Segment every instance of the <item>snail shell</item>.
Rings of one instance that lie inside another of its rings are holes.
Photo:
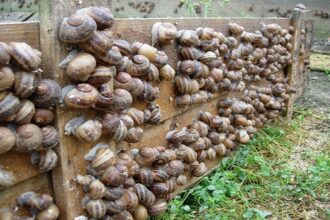
[[[13,131],[6,127],[4,127],[0,126],[0,154],[4,153],[8,151],[13,147],[14,147],[15,143],[15,135]]]
[[[89,16],[88,15],[75,13],[76,14],[72,14],[69,18],[64,18],[60,26],[59,31],[59,39],[64,43],[74,44],[81,43],[86,41],[92,37],[96,28],[96,22]]]
[[[134,219],[137,220],[145,220],[147,219],[149,215],[148,214],[147,208],[144,206],[139,204],[136,209],[135,208],[133,215],[134,213]]]
[[[99,87],[101,85],[109,82],[115,74],[116,73],[116,69],[114,67],[98,66],[97,66],[90,75],[87,81],[87,83],[94,85],[95,87]]]
[[[105,204],[106,205],[107,213],[115,214],[123,212],[126,209],[127,205],[126,199],[125,201],[123,197],[122,197],[118,199],[113,201],[106,201]]]
[[[199,135],[202,137],[207,136],[209,128],[209,126],[205,123],[201,121],[195,120],[194,119],[192,123],[189,127],[198,131]]]
[[[202,162],[197,166],[197,167],[193,169],[192,174],[193,175],[197,177],[204,175],[206,173],[207,169],[206,165]]]
[[[177,143],[179,143],[183,141],[184,141],[187,135],[187,128],[184,128],[180,130],[172,130],[167,133],[165,139],[168,140],[168,141],[176,144]]]
[[[114,110],[123,110],[129,108],[129,107],[132,103],[133,102],[133,98],[131,94],[127,90],[121,89],[116,89],[113,91],[112,102],[111,100],[111,105]]]
[[[124,189],[123,199],[126,201],[127,205],[126,209],[129,211],[132,211],[136,209],[139,204],[139,201],[137,196],[136,193],[130,190],[126,189]]]
[[[6,120],[14,115],[19,107],[20,102],[18,98],[17,97],[13,95],[13,93],[6,91],[2,91],[4,92],[0,92],[0,121],[2,121]]]
[[[144,75],[147,74],[150,66],[150,62],[149,62],[148,58],[142,55],[135,55],[129,63],[128,63],[126,71],[128,73],[132,76],[136,76],[139,77]]]
[[[175,39],[177,33],[177,29],[175,25],[171,23],[167,22],[156,22],[153,26],[151,31],[152,39],[152,45],[155,45],[156,43],[165,44],[169,44],[171,43],[173,39]]]
[[[205,149],[205,140],[202,138],[197,138],[199,139],[195,142],[189,145],[189,147],[195,150],[196,151]]]
[[[176,152],[178,159],[183,159],[183,161],[189,164],[190,164],[196,161],[197,159],[197,153],[191,148],[184,145],[179,145],[178,150],[177,148]]]
[[[16,113],[16,115],[15,122],[19,125],[29,123],[31,122],[32,118],[35,113],[35,107],[33,103],[31,101],[27,100],[22,100]]]
[[[111,8],[104,7],[100,7],[92,6],[94,7],[89,7],[78,10],[76,13],[81,14],[85,14],[89,16],[94,19],[97,25],[97,28],[100,30],[104,29],[109,28],[113,25],[114,21],[113,15],[110,9]]]
[[[38,108],[37,108],[32,118],[33,123],[38,124],[36,125],[42,126],[47,125],[53,122],[54,118],[54,115],[52,111],[48,109]]]
[[[93,142],[94,142],[100,139],[102,132],[102,124],[96,120],[87,120],[82,124],[77,127],[74,131],[74,136],[75,136],[80,140],[88,143]]]
[[[176,104],[179,108],[180,107],[193,104],[192,96],[189,94],[184,94],[186,95],[177,96],[176,99]]]
[[[136,125],[142,125],[144,122],[144,112],[135,108],[131,107],[132,108],[129,108],[123,111],[122,114],[125,114],[131,117]]]
[[[165,200],[164,199],[160,199],[156,201],[152,206],[148,208],[148,214],[152,217],[157,216],[166,211],[167,207],[167,204]]]
[[[225,156],[227,151],[226,146],[224,144],[220,143],[221,144],[215,145],[212,147],[218,156]]]
[[[47,149],[55,147],[59,142],[59,133],[55,127],[51,126],[46,126],[41,128],[42,136],[42,148]]]
[[[114,45],[118,47],[122,55],[123,54],[124,56],[128,56],[132,54],[132,49],[130,43],[129,44],[126,40],[118,39],[114,41]]]
[[[139,203],[147,207],[149,207],[153,205],[155,203],[156,199],[154,194],[145,186],[139,183],[138,183],[134,186],[134,190],[139,200]]]
[[[83,52],[80,52],[76,57],[69,62],[67,67],[66,70],[66,74],[70,79],[78,81],[86,81],[94,70],[96,66],[96,62],[95,58],[91,54]]]
[[[170,162],[169,162],[167,166],[166,170],[169,175],[173,177],[176,177],[182,174],[183,174],[184,170],[184,165],[182,161],[178,160],[174,160]]]
[[[64,99],[65,105],[69,108],[88,108],[93,106],[96,104],[99,94],[97,90],[92,86],[88,84],[79,84],[73,89],[67,93]]]
[[[135,161],[141,166],[139,167],[149,166],[156,160],[159,153],[157,149],[150,147],[144,147],[139,150],[139,154],[136,156]]]
[[[120,52],[119,48],[115,46],[112,46],[110,50],[104,55],[98,54],[96,54],[98,59],[99,59],[103,62],[109,65],[121,66],[123,64],[124,60],[122,54]]]
[[[156,104],[154,102],[150,102],[152,103],[149,103],[145,112],[148,111],[151,113],[149,115],[148,113],[147,121],[150,123],[156,123],[160,122],[161,118],[161,116],[160,107]]]
[[[60,212],[58,208],[55,204],[50,205],[47,209],[46,209],[42,211],[36,216],[36,220],[54,220],[58,219]]]
[[[100,219],[105,215],[106,211],[106,207],[103,201],[104,200],[99,199],[97,200],[89,200],[86,205],[86,210],[89,216],[93,218]]]
[[[200,41],[200,43],[199,48],[204,51],[206,52],[209,51],[214,51],[218,49],[220,45],[219,42],[220,41],[216,38],[214,38],[210,40],[204,40]]]
[[[16,131],[16,143],[15,150],[21,152],[25,152],[39,149],[42,143],[42,133],[40,128],[33,124],[30,123],[19,126]]]
[[[132,46],[132,50],[134,54],[142,55],[148,58],[148,60],[159,68],[163,67],[164,65],[168,64],[168,57],[166,53],[162,51],[158,51],[156,48],[151,46],[147,44],[143,44],[138,42],[134,42]]]
[[[9,64],[10,60],[10,56],[9,52],[10,48],[9,47],[6,43],[2,42],[0,42],[0,66]]]
[[[190,78],[186,76],[179,75],[175,77],[175,81],[176,87],[177,88],[179,93],[182,94],[193,94],[199,91],[199,85],[197,80],[191,79]]]
[[[215,150],[213,148],[209,148],[207,151],[207,156],[209,160],[213,160],[216,159],[217,155]]]
[[[128,171],[126,166],[119,164],[117,164],[113,166],[109,166],[104,172],[100,179],[104,184],[114,186],[119,186],[124,183],[127,178],[128,174]]]
[[[127,134],[127,128],[125,124],[122,120],[120,120],[118,125],[112,135],[112,139],[117,142],[119,142],[126,138]]]
[[[96,171],[100,171],[105,169],[111,165],[113,165],[115,162],[115,156],[113,152],[108,148],[99,148],[96,152],[91,164],[92,166]]]
[[[35,70],[40,67],[41,61],[41,52],[35,49],[34,49],[29,45],[25,43],[19,42],[13,42],[9,44],[10,49],[9,51],[11,56],[21,68],[27,71],[31,71]]]
[[[95,106],[93,106],[93,108],[104,111],[108,111],[111,110],[112,106],[112,102],[113,90],[110,84],[108,83],[104,83],[99,86],[98,91],[99,93]]]
[[[237,133],[237,140],[241,143],[245,144],[249,142],[250,138],[249,133],[248,135],[247,131],[243,130],[238,130]]]
[[[142,184],[148,187],[150,187],[153,183],[153,178],[152,171],[148,168],[146,167],[142,167],[139,172],[139,179]]]
[[[0,67],[0,91],[8,89],[14,84],[15,77],[14,74],[10,68],[6,67]],[[0,46],[1,48],[1,43]]]
[[[169,193],[171,193],[175,191],[177,187],[176,180],[176,179],[177,178],[173,177],[171,178],[167,180],[166,180],[165,184],[166,183],[169,189]]]
[[[2,168],[0,168],[0,190],[3,190],[4,188],[8,188],[12,186],[16,183],[16,179],[14,175],[11,171],[8,171]]]
[[[33,94],[37,86],[37,82],[36,75],[33,73],[26,72],[22,71],[17,71],[19,72],[15,72],[15,79],[14,90],[16,95],[20,98],[27,98]]]
[[[138,97],[139,100],[144,101],[144,100],[149,101],[151,102],[156,100],[159,96],[160,91],[158,87],[153,87],[153,85],[151,83],[147,82],[143,82],[144,84],[144,88],[143,93],[139,96]]]
[[[124,183],[123,186],[125,188],[129,188],[134,186],[135,185],[135,181],[133,177],[128,177]],[[130,173],[129,174],[130,176]]]
[[[215,32],[213,28],[205,27],[198,27],[200,28],[196,28],[196,31],[198,35],[201,40],[212,40],[210,39],[214,38]]]
[[[128,115],[122,114],[119,116],[120,118],[124,123],[128,129],[132,128],[134,125],[134,120]]]
[[[131,91],[133,89],[134,83],[132,80],[132,79],[131,75],[125,72],[118,72],[120,73],[116,74],[114,81],[114,88],[118,88],[128,90],[126,91]]]
[[[53,169],[57,164],[58,159],[57,155],[52,149],[48,149],[48,150],[41,151],[37,151],[33,152],[31,156],[31,160],[32,164],[37,165],[38,165],[41,170],[44,171],[48,171]]]
[[[150,63],[149,69],[147,70],[146,79],[149,81],[157,81],[159,78],[159,74],[160,74],[158,69],[154,64]],[[163,68],[168,65],[168,64],[163,67],[161,68]]]
[[[80,48],[89,53],[96,54],[105,54],[108,50],[112,49],[111,48],[114,44],[112,33],[111,31],[95,31],[91,37],[86,41],[80,44],[79,45]]]
[[[129,129],[128,128],[126,139],[125,137],[125,141],[129,142],[130,143],[136,143],[140,141],[142,139],[143,135],[143,129],[139,127],[133,127]]]
[[[203,54],[203,51],[201,51],[198,49],[194,47],[180,46],[179,45],[178,51],[179,49],[179,53],[183,61],[184,60],[196,60],[200,58]]]
[[[179,30],[176,37],[180,45],[185,46],[197,46],[200,42],[197,32],[192,30]]]
[[[186,184],[187,182],[187,177],[184,175],[179,175],[176,180],[177,185],[182,186]]]
[[[132,215],[129,211],[125,210],[121,212],[113,215],[111,217],[112,220],[123,220],[121,219],[130,220],[134,220],[134,219]]]
[[[32,97],[32,100],[37,107],[44,108],[49,108],[55,106],[59,101],[61,97],[61,88],[57,82],[53,80],[47,79],[43,79],[38,82],[35,92]]]
[[[21,206],[27,206],[31,208],[35,208],[39,210],[45,210],[53,204],[53,199],[50,195],[46,194],[37,194],[33,192],[29,191],[31,192],[26,192],[19,196],[18,200],[18,204]]]

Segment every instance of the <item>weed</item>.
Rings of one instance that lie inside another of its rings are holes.
[[[323,204],[329,204],[330,194],[329,190],[330,184],[330,146],[318,148],[318,154],[311,150],[304,151],[301,159],[308,162],[308,169],[302,169],[288,165],[291,159],[291,155],[297,146],[297,141],[305,139],[308,133],[304,129],[305,124],[316,119],[321,121],[327,119],[322,115],[317,115],[308,110],[297,109],[294,114],[294,119],[286,125],[276,124],[261,129],[248,144],[239,147],[232,157],[223,158],[218,168],[209,176],[205,177],[194,187],[176,196],[170,204],[167,212],[160,216],[156,220],[175,219],[212,219],[216,220],[239,219],[264,219],[268,218],[281,219],[305,219],[311,216],[318,219],[325,219],[330,216],[329,206]]]

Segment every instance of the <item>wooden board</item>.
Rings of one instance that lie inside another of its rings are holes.
[[[52,187],[50,179],[50,173],[48,172],[49,173],[44,173],[34,177],[30,179],[20,183],[11,188],[4,191],[0,192],[0,210],[4,208],[9,208],[13,210],[17,210],[14,215],[21,216],[31,216],[31,215],[28,209],[24,207],[20,208],[17,205],[17,199],[20,195],[24,193],[24,192],[33,191],[37,193],[47,193],[51,195],[53,195]]]

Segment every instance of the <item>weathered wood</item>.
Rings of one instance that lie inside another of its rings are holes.
[[[0,192],[0,210],[5,208],[9,208],[13,210],[15,210],[15,215],[20,216],[31,216],[30,212],[27,208],[23,207],[18,209],[17,200],[18,197],[25,192],[32,191],[36,192],[37,193],[47,193],[53,196],[52,186],[51,184],[50,177],[50,173],[48,172],[49,173],[44,173],[34,177],[30,179],[20,183],[11,188],[4,191]]]

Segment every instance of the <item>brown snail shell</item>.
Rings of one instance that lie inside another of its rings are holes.
[[[135,208],[133,215],[134,213],[134,219],[137,220],[145,220],[147,219],[149,215],[148,214],[147,208],[144,206],[139,204],[136,209]]]
[[[49,125],[41,128],[42,136],[42,148],[47,149],[55,147],[59,142],[59,133],[55,127]]]
[[[90,75],[87,81],[87,83],[91,84],[97,87],[110,81],[115,74],[116,73],[116,69],[114,67],[98,66],[97,66]]]
[[[144,147],[139,150],[139,154],[136,156],[135,161],[141,166],[139,167],[149,166],[156,160],[159,153],[157,149],[150,147]]]
[[[144,88],[143,93],[139,96],[138,97],[139,100],[144,101],[144,100],[149,101],[151,102],[156,100],[159,96],[160,91],[159,87],[153,87],[153,85],[151,83],[147,82],[143,82],[144,86]]]
[[[202,137],[207,136],[209,128],[209,126],[205,123],[201,121],[195,120],[193,120],[192,125],[191,123],[190,128],[197,130],[200,136]]]
[[[150,207],[155,203],[156,199],[154,194],[145,186],[139,183],[138,183],[134,186],[134,190],[139,200],[139,203],[145,206],[146,207]]]
[[[96,120],[87,120],[82,124],[77,127],[74,131],[74,137],[75,135],[78,139],[88,143],[93,142],[94,142],[100,139],[102,132],[102,124]]]
[[[63,19],[62,23],[59,29],[59,38],[61,42],[65,43],[74,44],[81,43],[86,41],[92,37],[97,26],[95,21],[94,20],[94,19],[89,16],[88,15],[75,13],[76,14],[73,14],[69,17]]]
[[[132,49],[130,43],[129,44],[126,40],[118,39],[116,40],[114,40],[114,45],[119,48],[120,51],[122,55],[127,56],[131,55],[132,53]]]
[[[217,145],[215,145],[212,147],[218,156],[222,156],[226,155],[227,150],[225,145],[221,143]]]
[[[159,51],[154,47],[151,46],[147,44],[143,44],[138,42],[134,42],[132,46],[133,54],[137,54],[142,55],[148,58],[148,60],[159,68],[163,67],[164,65],[168,64],[168,57],[165,52],[161,51]]]
[[[16,131],[16,141],[15,150],[21,152],[25,152],[39,149],[42,143],[42,133],[40,128],[33,124],[30,123],[19,126]]]
[[[15,77],[14,90],[16,95],[20,98],[27,98],[33,94],[36,88],[37,84],[36,74],[22,71],[17,71],[19,72],[15,72]]]
[[[66,74],[70,79],[78,81],[86,81],[90,76],[96,66],[96,62],[95,58],[91,54],[83,52],[80,52],[76,57],[69,62],[67,67],[66,70]]]
[[[116,200],[122,197],[124,193],[124,190],[122,186],[118,186],[120,187],[107,187],[107,191],[105,193],[104,198],[108,199],[109,200]]]
[[[69,108],[88,108],[93,106],[96,104],[99,94],[97,90],[92,86],[88,84],[79,84],[73,89],[67,93],[64,99],[65,105]]]
[[[8,89],[14,84],[15,78],[14,74],[10,68],[6,67],[0,67],[0,91]],[[0,46],[1,48],[1,43]]]
[[[108,113],[103,116],[101,121],[103,132],[106,134],[111,135],[115,130],[118,126],[121,120],[120,119],[118,115],[115,115]]]
[[[121,89],[115,89],[113,92],[112,101],[111,105],[114,110],[121,110],[126,109],[131,105],[133,101],[133,96],[132,98],[131,92],[130,94],[127,90]]]
[[[57,164],[58,159],[57,154],[51,149],[47,149],[49,150],[39,151],[34,151],[31,156],[31,160],[32,164],[37,165],[39,166],[40,170],[44,171],[48,171],[53,169]]]
[[[198,80],[190,79],[190,78],[186,76],[179,75],[175,77],[175,81],[176,87],[179,93],[182,94],[193,94],[199,91],[199,85],[197,81]]]
[[[172,130],[167,133],[165,139],[169,141],[170,142],[175,143],[179,143],[185,140],[185,139],[187,135],[187,128],[184,128],[180,130]]]
[[[132,215],[129,211],[125,210],[121,212],[113,215],[111,216],[111,220],[121,220],[123,219],[128,220],[134,220],[134,219]]]
[[[202,162],[200,163],[199,163],[197,167],[192,170],[192,175],[196,176],[197,177],[204,175],[206,173],[207,169],[206,165]]]
[[[220,45],[219,42],[220,41],[216,38],[214,38],[210,40],[204,40],[200,41],[200,46],[199,44],[200,49],[206,52],[209,51],[214,51],[218,49]]]
[[[197,32],[192,30],[179,30],[176,37],[180,45],[187,46],[197,46],[200,42]]]
[[[143,129],[139,127],[133,127],[129,129],[128,128],[126,139],[125,137],[125,141],[129,142],[130,143],[136,143],[140,141],[142,139],[143,135]]]
[[[126,201],[127,205],[126,209],[129,211],[133,211],[134,210],[138,207],[139,203],[138,197],[137,197],[136,193],[130,190],[126,189],[124,189],[123,199]]]
[[[237,140],[241,143],[245,144],[249,142],[250,141],[250,137],[248,133],[246,132],[248,131],[242,130],[238,130],[237,133]]]
[[[160,199],[156,201],[152,206],[148,208],[148,213],[151,217],[160,215],[161,213],[165,212],[167,208],[167,204],[165,200],[164,199]]]
[[[229,23],[229,31],[232,35],[237,36],[238,36],[244,31],[244,27],[242,27],[242,26],[235,23]]]
[[[93,218],[99,219],[103,217],[105,215],[106,211],[106,207],[104,201],[100,199],[96,200],[89,200],[86,205],[86,210],[89,216]]]
[[[41,61],[41,52],[35,49],[34,49],[29,45],[25,43],[21,42],[13,42],[9,44],[10,49],[9,51],[12,58],[21,68],[27,71],[31,71],[35,70],[40,67]]]
[[[103,174],[100,179],[104,184],[114,186],[118,186],[124,183],[127,178],[128,174],[128,171],[126,166],[120,164],[116,164],[116,165],[108,167]]]
[[[114,21],[113,15],[110,9],[110,8],[105,7],[101,7],[93,6],[94,7],[89,7],[78,10],[76,13],[81,14],[85,14],[89,16],[94,19],[97,25],[97,29],[101,30],[104,29],[109,28],[113,25]]]
[[[142,55],[135,55],[132,59],[128,64],[126,70],[126,72],[130,74],[131,76],[135,76],[139,77],[144,75],[148,73],[148,70],[150,66],[150,62],[149,62],[148,58]]]
[[[20,102],[18,98],[17,97],[13,95],[13,93],[6,91],[2,91],[4,92],[0,92],[0,121],[4,121],[13,116],[16,112],[19,107]]]
[[[135,185],[135,181],[133,177],[128,177],[124,183],[123,186],[125,188],[129,188],[134,186]],[[130,176],[130,173],[129,174]]]
[[[6,43],[2,42],[0,42],[0,66],[9,64],[10,60],[9,47]]]
[[[196,151],[205,149],[205,140],[202,138],[197,138],[199,139],[195,142],[189,145],[189,147],[195,150]]]
[[[118,125],[117,126],[115,130],[112,134],[112,139],[117,142],[119,142],[125,139],[127,135],[127,128],[125,124],[122,120],[120,120]]]
[[[106,212],[109,213],[114,214],[121,213],[126,209],[127,205],[126,199],[125,201],[123,197],[122,197],[118,199],[113,201],[106,201],[105,203],[107,212],[106,210]]]
[[[179,175],[176,180],[177,185],[182,186],[186,184],[187,182],[187,177],[184,175]]]
[[[13,147],[14,147],[15,143],[15,137],[16,139],[14,132],[8,128],[0,126],[0,154],[4,153],[8,151]]]
[[[58,219],[60,212],[58,208],[55,204],[50,205],[47,209],[46,209],[42,211],[36,216],[36,220],[54,220]]]
[[[79,45],[80,48],[89,53],[96,54],[105,54],[108,50],[112,49],[111,48],[114,44],[113,36],[111,31],[95,31],[91,37],[86,41],[80,44]]]
[[[54,115],[52,111],[48,109],[38,108],[37,108],[32,118],[33,123],[38,124],[36,125],[42,126],[47,125],[53,122],[54,118]]]
[[[115,163],[115,156],[113,152],[108,148],[99,148],[96,152],[91,164],[94,169],[98,171],[103,170],[112,165]]]
[[[134,85],[134,81],[133,83],[131,75],[125,72],[118,72],[120,73],[116,74],[114,81],[114,88],[118,88],[128,90],[126,91],[131,91]]]
[[[215,150],[213,148],[209,148],[207,151],[207,157],[209,160],[213,160],[216,159],[217,155]]]
[[[128,129],[132,128],[134,126],[134,122],[133,118],[128,115],[122,114],[119,116],[120,118],[124,123]]]
[[[150,123],[156,123],[160,122],[161,118],[161,114],[159,105],[158,105],[153,102],[149,103],[145,111],[145,115],[147,110],[151,114],[148,114],[147,121]],[[146,114],[145,117],[146,119]]]
[[[196,161],[197,159],[197,153],[191,148],[184,145],[179,145],[178,149],[176,151],[178,159],[181,159],[185,162],[189,164],[190,164]]]
[[[54,106],[59,102],[61,95],[61,89],[59,85],[56,81],[48,79],[43,79],[38,82],[35,92],[32,97],[32,100],[37,107],[45,108],[49,108]]]
[[[16,179],[13,173],[13,172],[6,170],[2,168],[0,168],[0,190],[2,190],[8,188],[12,186],[16,183]]]
[[[198,35],[201,40],[210,40],[215,37],[215,32],[213,28],[205,27],[198,27],[200,28],[196,28],[196,31]]]
[[[35,107],[33,103],[31,101],[27,100],[22,100],[20,103],[19,107],[16,113],[15,122],[19,125],[29,123],[31,122],[32,118],[35,113]]]
[[[4,208],[0,210],[0,219],[5,220],[14,220],[15,218],[13,212],[10,208]],[[1,50],[1,47],[0,49]],[[1,51],[0,52],[1,54]]]
[[[132,108],[129,108],[123,111],[122,114],[125,114],[131,117],[136,125],[142,125],[144,122],[144,112],[135,108],[131,107]]]
[[[104,55],[97,54],[97,58],[101,60],[103,62],[109,65],[112,65],[119,66],[123,65],[124,60],[122,54],[120,52],[119,48],[115,46],[114,46]]]
[[[153,183],[153,178],[152,171],[148,168],[146,167],[142,167],[139,172],[139,179],[142,184],[148,187],[150,187]]]
[[[169,175],[173,177],[176,177],[182,174],[183,174],[184,170],[184,165],[182,161],[178,160],[174,160],[170,162],[167,165],[167,166],[166,170]]]
[[[159,78],[159,74],[160,74],[158,69],[154,64],[150,63],[149,69],[147,70],[147,74],[144,76],[146,76],[145,78],[149,81],[157,81]],[[163,66],[162,68],[164,68]]]
[[[177,29],[176,26],[171,23],[167,22],[156,22],[153,26],[151,31],[152,39],[152,45],[154,45],[158,43],[163,44],[169,44],[171,43],[173,39],[175,39],[177,33]]]
[[[50,195],[46,194],[37,194],[33,192],[29,191],[31,192],[26,192],[19,196],[18,200],[18,204],[21,206],[27,206],[31,208],[35,208],[38,210],[44,210],[51,206],[53,203],[53,199]]]
[[[176,99],[176,104],[179,108],[180,107],[193,104],[192,96],[189,94],[183,94],[185,95],[177,96]]]
[[[98,89],[99,94],[97,98],[97,100],[95,106],[93,106],[93,108],[104,111],[108,111],[112,109],[112,102],[113,90],[110,84],[108,83],[103,83],[105,84],[101,84]]]
[[[178,50],[180,55],[183,60],[196,60],[200,58],[203,54],[203,52],[198,49],[194,47],[183,46],[179,46]]]

